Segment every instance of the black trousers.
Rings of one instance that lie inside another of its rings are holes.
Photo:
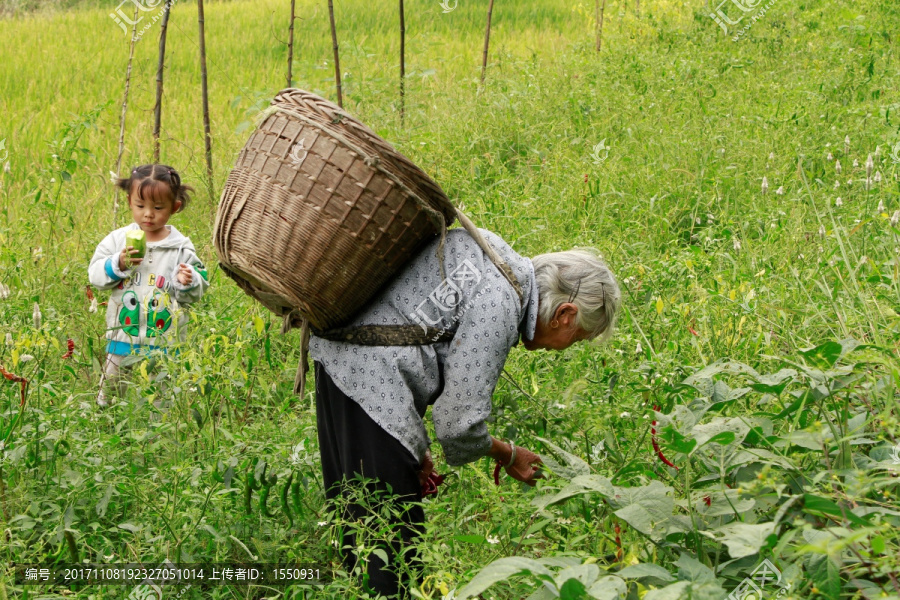
[[[358,561],[355,551],[358,539],[352,523],[361,523],[374,514],[382,516],[369,523],[370,529],[379,529],[385,522],[385,514],[394,538],[391,542],[366,540],[384,550],[390,560],[388,566],[375,554],[369,555],[361,577],[363,586],[389,597],[405,598],[406,574],[412,573],[418,581],[421,572],[419,559],[413,543],[422,531],[425,511],[419,503],[422,498],[418,473],[421,465],[402,444],[376,424],[356,402],[342,393],[320,363],[315,362],[317,428],[326,497],[333,506],[342,505],[344,520],[351,525],[343,531],[341,546],[351,548],[342,552],[342,560],[348,572],[352,572]]]

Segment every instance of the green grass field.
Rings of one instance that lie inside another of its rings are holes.
[[[594,3],[535,0],[495,3],[486,87],[478,91],[486,4],[464,1],[445,14],[437,0],[407,0],[406,120],[399,119],[399,29],[396,4],[338,0],[335,7],[346,107],[434,177],[479,225],[497,232],[523,256],[587,245],[601,249],[623,286],[624,306],[617,334],[608,346],[577,345],[562,353],[513,351],[494,397],[493,431],[543,454],[551,474],[534,489],[522,489],[508,478],[495,488],[488,459],[451,469],[433,444],[438,471],[450,475],[436,498],[427,501],[428,529],[419,547],[428,571],[415,598],[460,598],[463,591],[499,598],[725,598],[766,558],[781,571],[766,598],[900,598],[900,353],[900,108],[899,5],[889,0],[861,0],[851,5],[784,0],[774,3],[737,43],[719,29],[700,4],[660,0],[606,5],[602,52],[594,50]],[[198,191],[193,205],[173,220],[209,262],[213,288],[193,312],[189,341],[178,359],[138,368],[126,401],[102,412],[95,405],[105,324],[86,296],[88,259],[103,235],[129,222],[126,209],[113,220],[113,185],[130,37],[110,18],[115,2],[83,2],[66,8],[4,3],[0,31],[0,170],[0,365],[30,381],[23,410],[18,383],[0,379],[0,491],[4,598],[126,598],[130,587],[17,585],[9,564],[53,562],[300,562],[329,571],[340,566],[331,540],[339,526],[362,527],[364,554],[387,535],[378,518],[364,525],[337,523],[325,514],[311,390],[301,399],[291,394],[300,341],[218,270],[211,236],[218,194],[256,116],[286,83],[288,2],[209,2],[206,23],[215,179],[206,182],[195,4],[177,1],[169,25],[161,154]],[[128,101],[123,170],[151,161],[158,24],[136,46]],[[293,85],[335,99],[327,3],[297,2]],[[355,578],[339,573],[322,588],[228,586],[186,589],[180,598],[367,598]],[[264,464],[279,480],[261,506],[258,490],[245,505],[247,475]],[[151,420],[152,400],[164,395],[176,405],[161,421]],[[75,342],[74,357],[62,360],[67,338]]]

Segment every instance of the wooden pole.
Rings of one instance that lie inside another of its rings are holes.
[[[491,20],[491,19],[494,0],[489,0],[489,5],[487,15],[487,21],[484,46],[483,51],[483,59],[481,77],[481,85],[484,86],[487,61],[488,55]]]
[[[288,56],[287,81],[287,87],[293,87],[292,78],[293,43],[294,39],[295,8],[295,0],[291,0],[290,22],[289,33]]]
[[[208,96],[207,67],[206,62],[204,16],[203,0],[197,0],[198,8],[199,42],[201,69],[202,105],[204,122],[205,142],[207,169],[207,185],[211,200],[214,200],[212,152]]]
[[[601,49],[602,37],[602,32],[606,0],[602,0],[602,5],[600,5],[599,14],[597,21],[597,49],[598,53]],[[598,5],[599,5],[599,0],[596,0]]]
[[[343,107],[342,100],[342,90],[340,69],[339,62],[339,50],[335,22],[333,4],[333,0],[328,0],[329,13],[333,46],[335,69],[335,78],[338,104],[341,108]]]
[[[159,54],[156,80],[157,84],[156,91],[156,103],[154,107],[154,127],[153,131],[154,147],[154,163],[160,163],[160,148],[161,110],[163,91],[163,84],[167,26],[168,22],[173,0],[167,0],[164,11],[161,23],[161,29],[159,43]]]
[[[405,117],[405,31],[404,4],[403,0],[399,0],[400,26],[400,114],[402,123]]]
[[[133,27],[130,48],[129,58],[127,63],[126,76],[124,95],[120,120],[120,132],[116,165],[116,177],[120,177],[122,159],[124,151],[124,144],[125,128],[127,109],[127,103],[130,87],[130,82],[134,52],[137,39],[136,33],[138,18],[138,7],[136,4],[133,21]],[[118,194],[115,188],[113,190],[114,197],[113,208],[113,227],[116,227],[118,207]]]

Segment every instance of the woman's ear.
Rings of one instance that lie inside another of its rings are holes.
[[[554,318],[559,322],[568,324],[574,321],[578,311],[577,306],[573,303],[567,303],[562,304],[558,307]]]

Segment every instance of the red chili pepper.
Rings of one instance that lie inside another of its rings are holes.
[[[94,295],[90,286],[88,284],[85,288],[87,298],[90,302],[94,300]]]
[[[704,499],[704,501],[708,507],[711,506],[711,498],[710,496],[706,496]]]
[[[432,472],[429,475],[425,483],[422,488],[422,496],[431,495],[437,495],[437,487],[444,482],[445,477]]]
[[[617,548],[616,555],[618,563],[624,560],[624,550],[623,550],[620,536],[621,530],[619,523],[616,520],[614,529],[615,531],[615,540]]]
[[[584,182],[587,183],[588,183],[588,174],[584,174]]]
[[[699,333],[690,326],[688,328],[690,333],[695,336],[699,336]]]
[[[67,339],[67,352],[60,358],[64,359],[68,359],[72,357],[74,352],[75,346],[75,342],[71,339]]]
[[[652,445],[660,460],[665,464],[678,470],[678,467],[665,457],[658,443],[656,436],[656,427],[657,421],[653,419],[651,427],[651,439]],[[658,412],[659,407],[655,404],[653,410]]]
[[[20,406],[24,406],[25,402],[25,398],[26,388],[28,384],[28,380],[22,377],[13,374],[9,372],[0,364],[0,372],[7,380],[20,383],[21,387],[21,401]]]

